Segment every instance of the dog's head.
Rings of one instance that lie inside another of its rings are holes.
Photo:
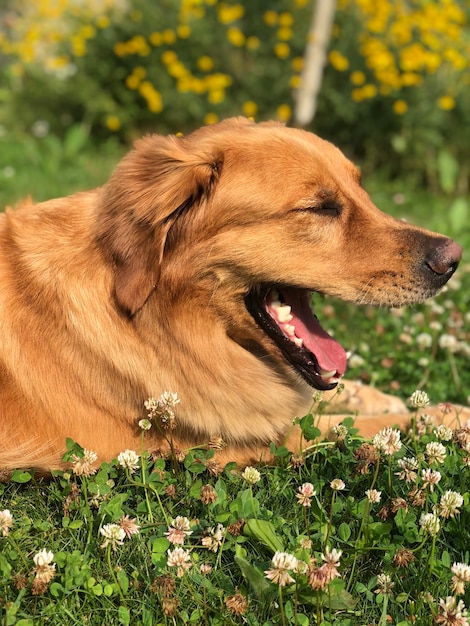
[[[288,362],[312,386],[322,389],[333,388],[346,369],[346,354],[342,347],[325,332],[310,307],[312,292],[319,292],[363,304],[401,306],[433,296],[454,273],[462,253],[459,245],[444,237],[406,224],[379,211],[361,186],[359,171],[334,146],[312,134],[273,123],[256,124],[243,119],[232,119],[197,131],[183,138],[150,136],[138,141],[134,150],[121,163],[103,190],[98,227],[98,240],[114,269],[114,289],[117,306],[131,318],[143,307],[154,291],[167,298],[186,298],[188,307],[195,302],[207,312],[214,307],[230,338],[253,351],[259,346],[278,362]]]

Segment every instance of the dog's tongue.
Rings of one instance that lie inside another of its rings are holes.
[[[343,376],[346,370],[347,356],[344,348],[325,331],[312,311],[309,305],[310,293],[304,290],[286,287],[282,289],[282,296],[284,303],[290,305],[293,318],[289,323],[295,327],[295,335],[303,340],[303,347],[312,353],[316,358],[319,368],[324,371],[335,372],[337,377]]]

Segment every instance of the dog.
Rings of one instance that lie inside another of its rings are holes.
[[[272,122],[257,123],[239,117],[202,128],[184,137],[150,135],[138,140],[102,188],[36,204],[29,202],[0,216],[0,468],[33,467],[43,471],[61,467],[66,436],[97,453],[100,460],[110,460],[127,448],[165,451],[170,443],[177,450],[206,445],[211,439],[221,438],[226,446],[216,454],[220,462],[250,463],[267,457],[270,442],[283,443],[291,430],[293,417],[304,415],[312,402],[312,389],[332,390],[345,374],[347,358],[344,348],[322,328],[311,306],[317,292],[360,304],[399,307],[434,296],[454,273],[461,256],[461,246],[444,236],[418,228],[378,211],[362,187],[359,171],[336,147],[311,133]],[[167,392],[179,394],[171,422],[143,433],[138,424],[147,417],[146,401]],[[407,415],[391,415],[384,418],[359,416],[356,424],[366,436],[388,422],[404,426]],[[320,426],[327,431],[332,419],[325,417]]]

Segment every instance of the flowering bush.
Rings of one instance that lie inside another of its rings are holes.
[[[42,0],[32,3],[26,0],[11,2],[0,28],[0,49],[9,61],[3,72],[14,95],[10,117],[4,120],[10,128],[19,119],[29,127],[44,119],[59,134],[73,122],[84,122],[99,136],[116,133],[125,136],[146,128],[177,132],[235,114],[291,121],[302,68],[304,51],[313,3],[308,0],[276,0],[267,6],[263,0],[176,0],[163,4],[145,0],[54,1]],[[463,118],[470,105],[467,84],[469,50],[467,4],[457,0],[443,2],[342,0],[338,5],[315,129],[352,149],[361,157],[368,156],[370,166],[387,165],[393,174],[410,169],[425,175],[435,187],[465,190],[466,168],[456,160],[468,157],[468,139]]]

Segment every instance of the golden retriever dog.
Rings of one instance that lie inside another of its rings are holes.
[[[179,394],[171,436],[175,447],[184,450],[221,436],[227,447],[218,453],[219,461],[252,462],[266,457],[269,442],[283,443],[295,417],[304,415],[311,403],[313,389],[332,390],[346,371],[346,350],[323,329],[312,308],[317,292],[357,303],[398,307],[436,295],[456,270],[462,248],[444,236],[414,227],[378,211],[361,186],[359,172],[336,147],[312,134],[275,123],[257,123],[233,118],[182,137],[150,135],[138,141],[102,188],[37,204],[29,203],[0,215],[0,468],[31,467],[48,470],[60,467],[66,436],[97,453],[100,460],[109,460],[128,447],[140,451],[142,436],[139,421],[147,417],[146,400],[168,391]],[[357,425],[366,436],[387,423],[405,424],[405,416],[358,417]],[[169,432],[154,425],[143,437],[147,449],[166,451]],[[327,429],[331,421],[327,417],[321,427]]]

